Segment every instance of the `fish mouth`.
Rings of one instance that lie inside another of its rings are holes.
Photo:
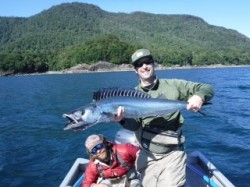
[[[82,129],[83,121],[78,120],[71,114],[63,114],[63,117],[68,119],[68,121],[64,127],[64,130],[69,130],[74,129],[78,130]]]
[[[63,117],[68,119],[68,123],[66,123],[65,127],[64,125],[64,130],[76,130],[74,131],[80,130],[84,130],[92,126],[93,126],[93,124],[84,122],[82,119],[76,119],[74,115],[70,114],[63,114]]]

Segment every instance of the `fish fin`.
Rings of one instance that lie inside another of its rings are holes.
[[[198,113],[204,116],[208,115],[207,114],[199,110],[198,112],[197,110]]]
[[[151,98],[151,96],[146,93],[145,93],[141,91],[129,88],[103,88],[93,93],[93,101],[96,101],[107,98],[112,97],[120,96],[125,97],[130,97],[147,98]]]
[[[213,104],[210,102],[204,102],[202,105],[202,106],[211,105]],[[204,116],[208,115],[202,111],[199,110],[198,113]]]
[[[208,105],[212,105],[212,103],[210,102],[205,102],[201,105],[203,106]]]
[[[202,106],[211,105],[213,104],[209,102],[204,102],[202,105]],[[206,112],[205,114],[204,112],[200,110],[196,112],[198,112],[198,113],[204,116],[206,116]]]

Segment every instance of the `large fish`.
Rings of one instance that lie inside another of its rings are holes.
[[[70,121],[65,125],[64,130],[76,130],[85,129],[90,127],[96,124],[104,122],[111,122],[117,112],[118,106],[123,106],[125,109],[123,116],[126,118],[141,118],[151,116],[161,116],[166,114],[172,112],[185,108],[187,106],[187,102],[167,100],[168,99],[152,98],[147,94],[143,92],[136,90],[132,89],[112,88],[112,89],[108,88],[102,89],[94,93],[93,98],[94,101],[90,104],[86,106],[79,108],[71,113],[65,114],[62,115]]]

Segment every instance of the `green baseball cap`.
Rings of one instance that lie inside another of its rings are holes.
[[[152,56],[149,50],[147,49],[138,49],[137,51],[133,53],[131,57],[132,61],[133,66],[134,65],[141,59],[145,57],[149,57],[152,58]]]

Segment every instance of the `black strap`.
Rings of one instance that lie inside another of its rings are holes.
[[[128,165],[122,158],[120,155],[120,154],[117,153],[117,158],[120,163],[121,163],[122,167],[123,167],[128,171],[130,169]]]
[[[123,167],[128,171],[130,169],[128,165],[122,158],[120,155],[120,154],[117,153],[117,158],[120,163],[122,166]],[[103,179],[105,179],[103,171],[103,169],[99,163],[97,163],[97,169],[100,175]]]
[[[98,162],[97,164],[97,169],[102,179],[105,179],[103,172],[103,170],[100,164]]]

